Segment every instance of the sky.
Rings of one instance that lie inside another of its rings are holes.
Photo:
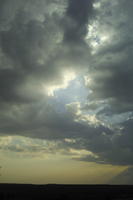
[[[133,6],[133,1],[129,0],[13,0],[0,0],[0,167],[0,183],[21,183],[44,184],[52,183],[63,184],[133,184],[133,93],[132,89],[133,83],[133,68],[132,64],[133,50],[133,26],[132,22],[133,14],[132,10]]]

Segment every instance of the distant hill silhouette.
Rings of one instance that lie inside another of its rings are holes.
[[[0,184],[0,200],[16,199],[27,200],[34,199],[39,200],[43,199],[50,200],[70,200],[74,199],[87,200],[95,200],[99,199],[106,200],[129,200],[133,199],[133,186],[131,185],[80,185],[59,185],[53,184],[43,185],[13,184]]]

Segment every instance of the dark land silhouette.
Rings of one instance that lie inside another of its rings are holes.
[[[0,184],[0,200],[4,200],[8,199],[13,200],[30,200],[30,199],[34,200],[39,200],[43,199],[50,200],[73,200],[77,199],[84,200],[95,200],[99,199],[108,200],[133,200],[133,185],[58,185],[54,184],[42,185],[19,184]]]

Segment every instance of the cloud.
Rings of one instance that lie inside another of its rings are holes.
[[[1,117],[1,132],[4,133],[23,134],[31,129],[36,131],[36,130],[41,129],[41,134],[48,131],[49,135],[50,130],[45,131],[42,129],[52,129],[52,131],[57,132],[58,128],[64,131],[67,126],[72,127],[71,132],[78,130],[76,127],[77,123],[70,122],[69,115],[57,114],[54,108],[48,110],[50,106],[48,106],[50,100],[47,95],[45,89],[50,86],[63,84],[63,79],[65,71],[74,70],[83,71],[78,68],[81,62],[85,66],[87,61],[84,60],[85,56],[84,55],[85,50],[78,44],[79,52],[77,52],[75,46],[73,50],[74,55],[72,57],[71,45],[67,45],[64,41],[64,36],[69,31],[67,26],[63,26],[62,21],[72,14],[73,10],[75,10],[75,14],[71,17],[78,23],[79,19],[78,12],[79,8],[75,1],[66,3],[66,1],[45,1],[39,0],[38,4],[35,0],[25,1],[19,1],[13,0],[11,8],[11,4],[8,0],[2,3],[2,10],[1,15],[5,20],[0,31],[0,51],[1,55],[0,72],[0,83],[1,87],[0,98],[0,104],[2,108]],[[85,9],[84,17],[81,21],[82,26],[86,27],[90,16],[87,12],[86,5],[91,14],[92,2],[88,1],[85,5],[79,2],[82,8],[82,13]],[[79,62],[75,60],[75,56],[79,58],[79,53],[83,53],[82,54]],[[10,11],[7,15],[7,11],[10,6]],[[80,30],[80,24],[77,24],[78,25]],[[79,129],[82,125],[79,124]],[[52,137],[57,137],[56,135]]]
[[[133,106],[132,102],[133,98],[132,91],[133,80],[132,55],[133,42],[132,31],[132,2],[128,3],[124,0],[120,1],[113,1],[101,0],[97,7],[94,0],[57,0],[53,1],[49,0],[36,0],[22,1],[18,0],[6,1],[1,0],[0,17],[0,105],[0,123],[1,135],[21,136],[52,141],[60,141],[58,148],[54,150],[60,150],[67,154],[82,151],[81,155],[79,159],[86,161],[93,161],[101,163],[110,163],[116,165],[133,165],[132,154],[132,112]],[[10,151],[23,151],[22,146],[14,144],[8,145]],[[50,88],[57,88],[53,96],[48,95],[50,92]],[[69,74],[74,74],[75,79],[68,78]],[[35,152],[36,148],[32,147],[31,151]],[[87,95],[85,91],[88,91],[88,99],[85,99]],[[68,81],[65,86],[65,76]],[[92,152],[86,155],[85,152]],[[77,141],[73,143],[67,141]]]
[[[19,136],[3,136],[2,138],[1,136],[0,143],[1,147],[0,149],[1,153],[5,152],[8,155],[10,155],[10,153],[14,153],[14,155],[22,157],[42,157],[46,158],[48,155],[49,154],[56,154],[58,150],[59,153],[60,151],[58,147],[60,142],[58,141],[55,142],[46,140],[41,140],[37,139],[35,140],[31,138]]]
[[[101,6],[99,10],[99,14],[95,23],[91,25],[92,31],[94,28],[96,33],[94,37],[92,32],[92,36],[90,36],[96,44],[97,46],[92,48],[95,52],[92,60],[91,67],[89,71],[89,77],[91,77],[91,81],[88,87],[92,90],[92,94],[90,98],[97,100],[103,100],[107,99],[109,104],[113,107],[110,108],[116,112],[125,112],[129,111],[133,109],[132,100],[133,99],[132,92],[132,88],[133,80],[132,76],[133,72],[132,63],[132,58],[133,38],[131,33],[132,31],[131,21],[132,15],[130,8],[132,3],[128,4],[126,0],[121,2],[117,1],[116,2],[112,1],[110,2],[108,7],[108,1],[101,1]],[[102,40],[103,36],[107,38],[106,40]]]
[[[132,112],[133,108],[132,99],[132,89],[133,81],[132,76],[133,72],[132,63],[132,58],[133,38],[131,33],[132,31],[132,14],[131,10],[132,2],[128,3],[124,0],[120,2],[118,1],[107,1],[105,0],[100,2],[98,6],[94,7],[98,13],[97,17],[94,22],[89,24],[90,31],[86,38],[91,47],[92,55],[90,62],[90,68],[88,68],[88,76],[84,77],[90,81],[86,82],[86,86],[90,92],[88,96],[88,103],[83,107],[83,111],[86,112],[95,114],[96,118],[102,123],[111,129],[113,133],[111,136],[105,134],[99,137],[94,137],[91,149],[93,152],[97,152],[98,157],[96,162],[109,163],[116,165],[133,165],[132,154],[132,145],[130,141],[132,140]],[[83,160],[89,161],[89,156],[85,156]],[[87,144],[87,148],[91,148]]]
[[[88,149],[96,153],[97,157],[98,158],[92,159],[96,161],[94,162],[106,164],[109,163],[115,165],[127,165],[132,166],[133,164],[132,154],[133,150],[132,139],[132,119],[130,119],[126,121],[119,124],[119,128],[112,130],[112,134],[111,135],[103,133],[99,135],[95,135],[89,143],[89,139],[86,143],[84,141],[85,147],[85,149]],[[80,160],[89,161],[90,159],[90,157],[89,156],[85,156]]]
[[[64,0],[60,5],[59,2],[44,1],[40,0],[38,4],[34,1],[25,2],[18,1],[17,4],[15,0],[11,3],[16,7],[11,7],[10,20],[3,8],[3,17],[7,17],[0,32],[0,36],[1,52],[2,61],[0,66],[1,70],[0,72],[1,76],[1,85],[5,85],[2,90],[7,86],[7,90],[5,93],[7,94],[1,93],[1,100],[6,101],[10,101],[11,98],[13,102],[14,101],[22,101],[36,100],[35,96],[42,95],[37,93],[42,86],[42,84],[47,86],[51,84],[56,85],[63,83],[63,70],[75,70],[79,72],[81,64],[86,68],[88,57],[89,50],[84,41],[83,47],[78,43],[72,46],[66,42],[63,41],[66,36],[69,31],[69,27],[67,27],[66,20],[73,10],[77,12],[73,17],[78,24],[79,20],[77,3],[76,5],[75,2],[68,2],[68,7],[65,14],[65,8],[66,4]],[[91,13],[92,2],[88,1],[85,5],[80,2],[80,5],[83,7],[81,11],[85,10],[84,16],[81,22],[82,26],[86,29],[87,23],[89,16],[87,10],[90,10],[90,14]],[[7,9],[11,2],[7,1],[2,5]],[[79,23],[78,25],[78,29],[80,29]],[[73,31],[73,35],[77,33]],[[6,92],[10,91],[8,99],[8,92]],[[78,39],[80,41],[80,35]],[[72,7],[75,5],[75,8]],[[68,23],[71,25],[71,22]]]
[[[87,27],[88,23],[91,18],[93,14],[93,11],[92,6],[93,0],[88,0],[84,1],[78,0],[79,1],[73,0],[69,0],[68,3],[69,4],[67,10],[66,15],[67,13],[67,19],[68,21],[65,27],[66,29],[65,35],[64,38],[67,42],[78,43],[82,41],[80,40],[84,40],[84,38],[87,33]]]
[[[61,141],[62,140],[51,140],[53,141],[48,140],[34,139],[26,137],[18,136],[4,136],[0,138],[0,153],[6,153],[8,156],[13,154],[15,156],[30,158],[32,157],[45,158],[45,159],[54,154],[63,155],[71,157],[71,159],[79,159],[85,155],[88,155],[93,158],[94,157],[95,159],[96,155],[91,152],[81,148],[80,149],[73,145],[73,144],[77,144],[75,143],[79,142],[73,139],[67,139],[67,138]]]
[[[57,26],[56,16],[49,17],[43,22],[33,19],[27,22],[28,23],[24,22],[25,12],[21,16],[21,11],[14,19],[9,29],[0,32],[2,53],[6,56],[9,61],[10,68],[4,68],[0,70],[1,78],[1,84],[4,90],[1,94],[1,98],[6,101],[10,101],[10,95],[13,101],[17,101],[17,99],[22,99],[23,102],[25,97],[26,101],[28,98],[28,93],[30,89],[35,90],[40,87],[42,82],[45,84],[51,80],[51,79],[58,80],[58,76],[59,72],[58,67],[52,65],[54,64],[49,60],[54,59],[55,55],[55,51],[57,50],[57,46],[60,41],[60,33]],[[33,84],[36,85],[37,88],[33,88]]]

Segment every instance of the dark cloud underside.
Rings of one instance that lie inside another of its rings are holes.
[[[67,14],[68,19],[68,23],[66,27],[67,29],[65,34],[65,38],[66,42],[80,42],[80,40],[84,39],[84,38],[87,33],[87,28],[88,22],[91,17],[92,13],[92,4],[93,0],[84,0],[86,1],[78,0],[69,0],[68,3],[69,4],[67,10],[66,14]]]

